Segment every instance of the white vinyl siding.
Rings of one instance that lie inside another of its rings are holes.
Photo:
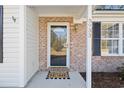
[[[38,66],[39,61],[39,57],[38,50],[39,52],[38,48],[39,44],[38,46],[38,37],[39,39],[38,34],[38,17],[35,11],[35,9],[34,11],[31,7],[27,6],[26,7],[26,14],[25,18],[26,20],[25,24],[26,22],[25,35],[26,33],[25,40],[25,46],[26,44],[25,48],[26,52],[25,50],[26,54],[26,66],[25,64],[26,71],[25,76],[26,76],[25,80],[27,83],[30,79],[35,73],[39,68],[39,64]]]
[[[19,10],[19,6],[5,6],[3,7],[4,9],[4,15],[3,19],[4,17],[3,26],[3,63],[0,63],[0,87],[19,87],[19,72],[20,68],[19,64],[20,66],[19,59],[19,12],[20,14]],[[14,23],[12,19],[12,15],[13,16],[16,18],[16,22]]]

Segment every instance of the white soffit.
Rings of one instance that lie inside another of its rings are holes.
[[[86,12],[87,8],[87,6],[83,5],[56,5],[52,6],[48,5],[42,6],[38,5],[40,6],[30,6],[35,9],[35,12],[36,10],[40,17],[41,16],[72,16],[76,18],[80,18],[85,17]]]

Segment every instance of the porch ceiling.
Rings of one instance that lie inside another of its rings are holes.
[[[39,16],[72,16],[76,18],[80,18],[85,17],[87,8],[87,6],[83,5],[53,5],[55,6],[51,5],[53,6],[48,5],[44,6],[29,6],[35,9],[35,12],[36,10]]]

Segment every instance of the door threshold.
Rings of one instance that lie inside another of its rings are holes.
[[[69,68],[67,67],[50,67],[49,66],[48,71],[69,71]]]
[[[61,67],[66,68],[70,68],[66,66],[51,66],[47,68],[57,67],[55,68],[60,67],[63,68]]]

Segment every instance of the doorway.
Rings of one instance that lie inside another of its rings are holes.
[[[69,24],[65,22],[61,23],[59,22],[55,22],[57,23],[49,23],[48,26],[48,67],[69,67],[70,59],[70,54],[69,49],[70,51],[69,42],[70,42],[69,38],[70,40],[69,35]]]

